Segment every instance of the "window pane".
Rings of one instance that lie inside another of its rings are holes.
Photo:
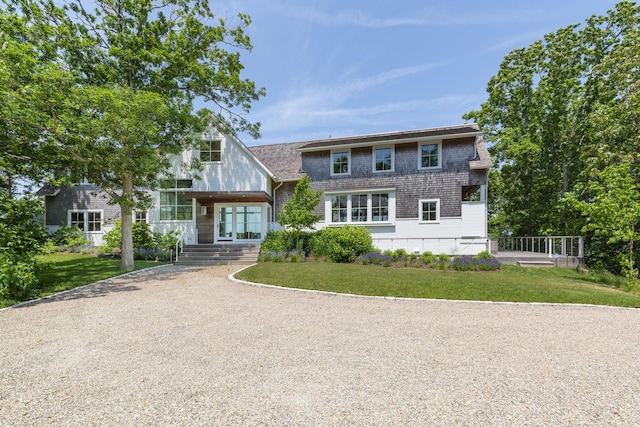
[[[437,219],[437,203],[435,202],[423,202],[422,205],[422,220],[425,221],[436,221]]]
[[[349,152],[337,152],[333,154],[333,174],[344,174],[349,173],[348,167],[349,159]]]
[[[421,167],[435,167],[439,166],[438,151],[438,144],[426,144],[421,146]]]
[[[367,221],[367,195],[352,195],[352,222],[362,222]]]
[[[200,150],[200,160],[204,162],[220,161],[221,141],[217,140],[212,141],[201,141]]]
[[[347,195],[342,195],[340,196],[332,196],[332,222],[347,222]]]
[[[388,221],[388,194],[384,193],[379,194],[372,194],[372,221]]]
[[[80,230],[84,231],[85,229],[85,213],[83,212],[72,212],[71,215],[71,221],[70,225],[73,226],[73,225],[77,226]]]
[[[392,170],[392,148],[381,148],[375,150],[375,170],[379,171]]]
[[[99,212],[88,212],[88,231],[92,232],[93,231],[99,232],[101,229],[101,213]]]

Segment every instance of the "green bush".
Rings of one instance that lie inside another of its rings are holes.
[[[262,253],[279,252],[285,253],[294,250],[296,246],[296,240],[293,232],[285,230],[278,231],[270,231],[266,234],[265,239],[261,242],[260,251]]]
[[[486,251],[483,251],[474,256],[475,259],[484,259],[489,260],[493,258],[493,256],[490,252]]]
[[[62,225],[50,237],[54,244],[59,247],[69,248],[87,246],[90,242],[87,240],[83,231],[79,229],[77,225],[67,226]]]
[[[33,258],[10,253],[0,253],[0,295],[3,299],[20,300],[28,299],[36,288],[38,284],[38,280],[37,275],[40,269],[41,264]]]
[[[176,231],[170,231],[166,233],[156,232],[151,231],[149,224],[140,222],[132,223],[132,230],[133,248],[139,251],[134,251],[134,259],[137,252],[142,258],[135,259],[156,259],[155,255],[150,258],[138,250],[144,248],[166,251],[174,249],[178,239]],[[103,241],[106,247],[111,250],[116,249],[121,249],[122,241],[122,234],[121,221],[116,221],[115,227],[103,236]]]
[[[408,259],[409,255],[405,249],[399,248],[394,251],[391,255],[394,261],[399,261],[400,259],[404,259],[404,260]]]
[[[349,263],[353,262],[357,257],[373,250],[373,245],[371,235],[364,227],[352,226],[345,226],[340,228],[327,228],[317,233],[312,240],[311,251],[315,256],[325,256],[330,260],[334,262]]]

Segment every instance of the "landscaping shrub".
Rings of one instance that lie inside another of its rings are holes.
[[[15,300],[21,300],[28,299],[33,291],[35,290],[38,284],[38,280],[37,275],[41,266],[41,264],[31,257],[8,253],[0,253],[0,298]]]
[[[373,245],[371,235],[364,227],[352,226],[345,226],[340,228],[327,228],[317,233],[312,240],[312,251],[314,255],[325,256],[330,260],[335,262],[350,263],[354,261],[357,257],[373,250]]]
[[[486,251],[483,251],[474,256],[474,258],[479,259],[488,259],[486,260],[492,259],[494,258],[492,254],[490,252]]]
[[[481,258],[477,258],[477,256],[461,256],[455,258],[451,264],[452,268],[458,271],[491,271],[496,270],[501,266],[498,260],[492,257],[491,259]]]
[[[50,237],[51,241],[58,247],[67,248],[80,247],[88,245],[89,243],[83,231],[79,229],[77,225],[70,226],[60,226]]]
[[[166,233],[156,232],[151,231],[149,224],[140,222],[132,224],[132,234],[135,259],[168,261],[170,258],[170,251],[175,248],[178,239],[178,235],[177,231],[170,231]],[[122,240],[121,221],[116,221],[115,228],[106,233],[103,238],[106,247],[111,250],[121,248]]]

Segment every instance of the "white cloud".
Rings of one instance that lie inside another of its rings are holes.
[[[363,10],[357,9],[351,9],[343,10],[332,13],[327,13],[315,8],[279,2],[270,3],[270,7],[278,13],[295,19],[327,26],[339,27],[344,26],[356,26],[368,28],[385,28],[403,26],[418,26],[481,25],[505,23],[511,24],[543,19],[539,10],[534,9],[528,10],[519,9],[503,10],[499,12],[481,13],[471,11],[463,13],[440,7],[432,7],[428,9],[417,10],[413,16],[402,16],[378,18]]]

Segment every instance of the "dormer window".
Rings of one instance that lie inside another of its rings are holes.
[[[331,175],[350,175],[350,150],[335,150],[331,152],[332,166]]]

